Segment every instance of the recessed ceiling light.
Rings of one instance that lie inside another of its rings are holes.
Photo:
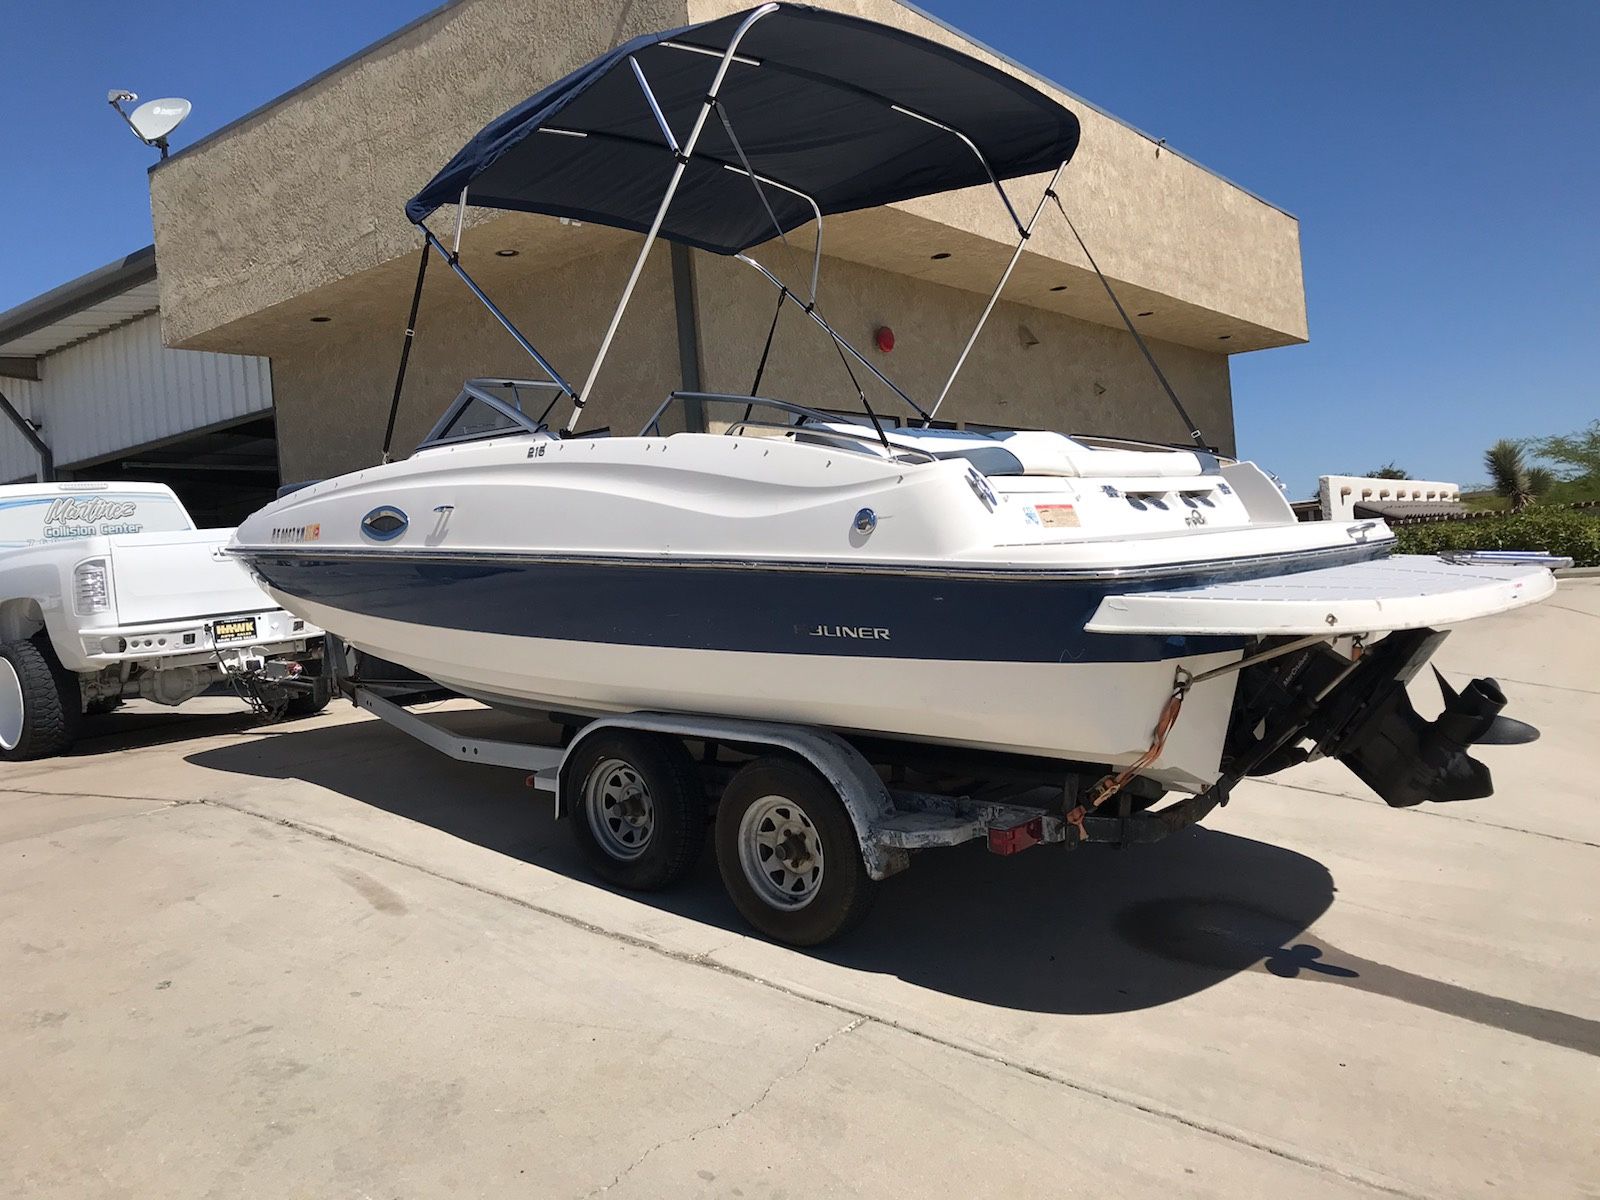
[[[1146,310],[1148,311],[1143,311],[1136,314],[1139,317],[1148,317],[1153,315],[1153,310]]]
[[[506,248],[494,251],[496,256],[506,258],[510,258],[518,256],[520,252],[515,249]]]
[[[333,319],[329,316],[321,315],[310,317],[311,323],[328,323]]]
[[[1067,290],[1067,285],[1057,285],[1048,289],[1052,292],[1061,292]]]
[[[931,255],[931,259],[935,261],[939,261],[948,259],[952,256],[950,252],[939,252]]]

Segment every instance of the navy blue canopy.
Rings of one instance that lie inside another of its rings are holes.
[[[885,25],[807,6],[783,4],[749,28],[718,96],[738,144],[732,143],[718,114],[710,116],[661,229],[661,237],[718,253],[733,254],[774,237],[773,216],[786,232],[813,219],[812,199],[825,215],[991,182],[1051,170],[1072,157],[1080,130],[1074,114],[1029,84],[964,54]],[[466,187],[471,205],[561,216],[647,232],[676,162],[628,60],[636,60],[677,140],[686,141],[726,48],[748,11],[701,24],[637,38],[612,50],[487,124],[406,206],[407,216],[418,223],[441,205],[457,202]],[[741,147],[753,171],[778,185],[764,188],[772,217],[739,167]],[[961,131],[980,151],[988,167],[958,138],[930,121]]]

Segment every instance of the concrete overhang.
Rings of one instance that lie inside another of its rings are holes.
[[[735,0],[618,0],[577,8],[551,0],[456,0],[151,169],[151,186],[165,339],[171,346],[231,352],[271,353],[272,335],[336,304],[346,317],[365,309],[387,314],[420,239],[401,213],[403,204],[484,122],[628,36],[718,16],[745,6]],[[1307,333],[1298,226],[1295,218],[917,10],[894,0],[835,0],[830,6],[953,45],[1054,93],[1081,117],[1083,144],[1059,187],[1061,198],[1130,313],[1152,338],[1225,354],[1305,341]],[[1016,236],[993,190],[969,189],[826,220],[826,254],[981,295],[992,289]],[[1006,299],[1115,327],[1121,322],[1058,213],[1043,218],[1006,291]],[[522,269],[638,239],[524,214],[472,214],[468,248],[518,250]],[[1007,184],[1018,208],[1031,208],[1045,182],[1041,177]],[[811,245],[808,228],[789,237],[797,248]],[[435,217],[442,231],[454,217],[449,209]]]

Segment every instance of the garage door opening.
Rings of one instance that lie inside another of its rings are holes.
[[[57,469],[60,479],[151,482],[170,485],[201,528],[234,526],[275,497],[279,481],[275,419],[269,414],[234,423],[196,431],[162,442],[119,452],[116,456],[89,463],[80,463]]]

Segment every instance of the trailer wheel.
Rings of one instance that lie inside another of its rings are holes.
[[[22,761],[53,756],[65,752],[76,739],[82,721],[82,701],[77,677],[59,664],[51,650],[34,639],[0,644],[0,758],[10,761]]]
[[[813,771],[787,758],[768,757],[750,762],[731,780],[718,808],[715,837],[718,865],[727,891],[742,915],[760,932],[780,942],[800,946],[818,946],[854,928],[867,913],[876,888],[862,858],[857,833],[836,790]]]
[[[661,889],[681,879],[693,867],[705,843],[707,818],[704,788],[688,752],[675,738],[631,731],[606,731],[584,742],[568,765],[567,776],[576,786],[569,803],[570,823],[576,842],[598,874],[614,885],[631,890],[648,891]]]

